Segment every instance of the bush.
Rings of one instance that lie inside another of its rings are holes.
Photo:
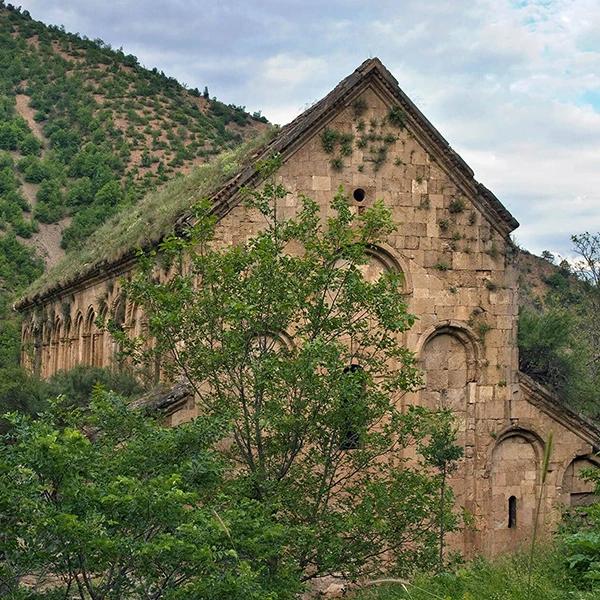
[[[519,316],[518,343],[520,352],[519,359],[519,368],[542,383],[550,386],[560,393],[567,392],[567,384],[573,377],[576,371],[576,366],[571,355],[569,343],[574,323],[572,318],[566,311],[554,310],[542,313],[523,308]]]
[[[59,183],[55,180],[44,180],[41,185],[37,193],[37,197],[38,203],[35,207],[34,214],[37,219],[44,223],[53,223],[58,221],[65,215],[66,211],[63,201],[62,192]]]
[[[112,180],[102,186],[95,195],[94,202],[99,205],[110,206],[115,206],[122,200],[123,194],[121,187],[118,181]]]
[[[573,583],[580,589],[591,589],[600,592],[600,502],[592,505],[573,509],[568,513],[562,528],[562,540],[566,563]],[[598,498],[600,493],[600,469],[596,468],[583,473],[584,478],[595,484],[595,497]]]
[[[0,195],[4,195],[17,189],[17,183],[14,172],[9,166],[0,169]]]
[[[60,395],[64,395],[69,405],[76,406],[88,406],[94,389],[98,385],[107,390],[112,391],[126,399],[137,397],[143,393],[144,389],[131,373],[103,368],[79,365],[68,371],[60,371],[48,380],[46,395],[47,400]]]
[[[41,142],[32,134],[27,134],[23,138],[19,144],[19,151],[24,155],[30,155],[39,156],[42,146]]]
[[[12,151],[17,150],[18,145],[22,135],[19,129],[15,126],[13,122],[7,122],[3,123],[0,123],[0,149]]]
[[[529,308],[524,308],[520,311],[518,329],[519,365],[520,370],[552,389],[573,408],[595,415],[600,410],[597,398],[600,393],[600,386],[588,368],[589,355],[586,347],[579,334],[577,321],[572,313],[564,309],[554,308],[539,312]]]
[[[36,255],[34,250],[25,246],[18,242],[14,234],[8,233],[0,238],[0,279],[6,289],[17,291],[30,283],[42,273],[43,269],[43,261]]]
[[[56,175],[56,170],[50,162],[41,160],[35,156],[27,156],[19,162],[18,168],[23,174],[25,181],[32,183],[40,183],[46,179],[49,179]]]
[[[103,223],[115,212],[116,208],[109,205],[100,205],[92,204],[91,206],[82,208],[75,214],[69,227],[65,229],[61,242],[61,247],[68,250],[78,247],[82,243]]]
[[[33,415],[47,408],[48,392],[47,385],[43,381],[31,376],[23,369],[17,366],[8,366],[0,369],[0,433],[5,433],[9,427],[9,423],[2,417],[7,413],[17,411],[21,413]]]
[[[7,443],[0,446],[0,590],[5,598],[32,598],[30,584],[21,580],[27,574],[41,586],[43,598],[147,598],[149,589],[154,600],[193,598],[197,600],[293,600],[301,587],[298,572],[290,563],[281,546],[292,541],[289,532],[273,523],[272,516],[259,502],[239,499],[230,494],[230,481],[223,477],[226,465],[212,448],[227,433],[222,420],[202,417],[172,429],[128,409],[125,403],[115,395],[96,391],[89,412],[73,411],[58,401],[38,420],[13,414]]]
[[[90,204],[94,198],[94,192],[92,182],[89,177],[83,177],[74,182],[68,191],[67,196],[67,202],[70,206],[74,206]]]

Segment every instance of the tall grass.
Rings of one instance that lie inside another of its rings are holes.
[[[418,576],[409,582],[378,586],[369,586],[354,595],[352,600],[527,600],[590,600],[598,598],[598,592],[583,592],[576,589],[568,575],[563,558],[552,549],[535,552],[530,575],[528,569],[530,562],[529,555],[520,554],[491,561],[477,560],[451,573]]]
[[[548,473],[548,469],[553,445],[553,434],[551,431],[545,444],[543,462],[541,467],[540,480],[540,486],[538,494],[536,509],[534,516],[534,523],[529,557],[528,572],[528,589],[530,586],[533,567],[534,555],[536,546],[540,515],[541,511],[541,505]]]

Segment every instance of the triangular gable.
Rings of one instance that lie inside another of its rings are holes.
[[[333,90],[287,125],[283,127],[278,135],[255,156],[257,160],[278,154],[285,160],[308,138],[322,128],[335,116],[336,112],[346,107],[369,85],[374,85],[387,94],[402,108],[406,115],[408,128],[417,133],[419,142],[436,156],[440,165],[444,166],[448,176],[456,181],[479,208],[492,226],[505,236],[520,225],[517,221],[489,189],[474,179],[474,172],[402,90],[393,76],[377,57],[367,60],[350,75],[341,81]],[[213,196],[214,212],[221,217],[237,204],[240,199],[235,194],[243,187],[251,185],[258,179],[254,166],[250,165],[231,180]],[[184,217],[179,224],[189,225],[189,217]]]

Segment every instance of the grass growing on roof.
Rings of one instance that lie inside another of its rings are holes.
[[[134,206],[116,215],[94,232],[82,248],[65,256],[63,260],[30,285],[23,297],[29,299],[56,286],[63,286],[99,266],[114,263],[133,249],[148,246],[173,230],[176,220],[202,198],[213,194],[245,165],[259,148],[274,137],[275,128],[236,149],[221,154],[211,162],[197,167],[188,176],[176,178],[159,189],[149,194]]]

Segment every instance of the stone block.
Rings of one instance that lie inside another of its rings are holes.
[[[331,191],[331,176],[320,176],[312,175],[312,182],[311,189],[314,191]]]

